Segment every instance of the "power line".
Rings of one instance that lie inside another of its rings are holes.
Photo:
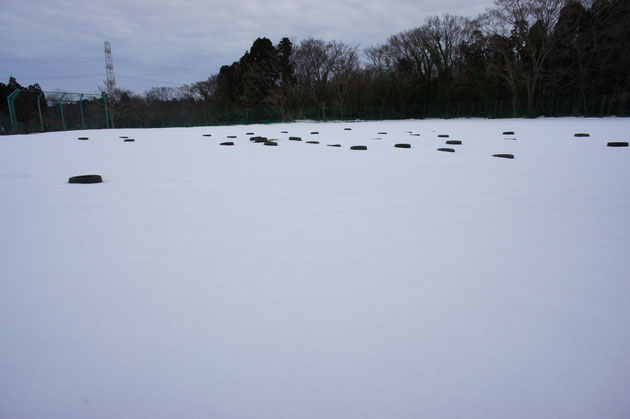
[[[156,69],[176,70],[181,71],[195,73],[204,74],[207,72],[182,67],[166,65],[148,63],[124,58],[117,58],[116,61],[138,66]]]
[[[92,57],[81,57],[77,58],[63,57],[55,58],[4,58],[0,59],[0,63],[46,64],[45,63],[53,64],[76,63],[102,61],[102,58]],[[194,70],[189,68],[169,65],[155,64],[127,58],[118,58],[117,56],[116,61],[123,64],[146,69],[185,72],[185,73],[206,75],[207,73],[203,71]],[[10,76],[20,80],[58,80],[102,78],[102,74],[99,73],[95,74],[52,75],[32,76]],[[119,78],[125,79],[145,81],[146,82],[177,86],[184,84],[167,81],[159,80],[143,77],[119,74]]]
[[[146,81],[154,83],[158,83],[176,85],[181,85],[186,83],[177,83],[165,81],[163,81],[151,79],[140,77],[128,76],[122,75],[121,77],[120,73],[118,79],[132,79],[137,80]]]
[[[68,75],[47,76],[7,76],[0,78],[1,79],[9,79],[10,77],[14,77],[17,80],[41,80],[56,79],[60,80],[64,79],[85,78],[102,78],[102,74],[98,73],[99,74],[90,74]],[[156,83],[168,84],[175,85],[181,85],[186,83],[179,83],[167,81],[151,79],[142,77],[135,76],[121,75],[119,74],[119,79],[129,79],[145,81]]]
[[[1,58],[0,63],[69,63],[86,62],[101,61],[101,58],[91,57],[86,57],[82,58]],[[116,61],[132,65],[156,69],[162,69],[173,70],[196,73],[205,73],[205,72],[184,67],[151,63],[125,58],[117,57]]]
[[[3,79],[8,79],[9,77],[13,77],[17,80],[18,79],[24,80],[23,79],[61,79],[84,78],[89,78],[102,77],[102,74],[91,74],[69,75],[46,76],[15,76],[3,77]]]
[[[41,59],[37,58],[31,59],[26,59],[13,58],[9,59],[0,59],[0,63],[66,63],[96,61],[100,61],[100,58],[55,58]]]

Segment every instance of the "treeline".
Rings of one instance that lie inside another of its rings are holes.
[[[423,104],[437,105],[456,102],[482,102],[496,100],[511,100],[514,113],[519,109],[518,102],[524,102],[531,117],[535,114],[534,103],[536,98],[574,96],[585,98],[594,95],[622,95],[630,91],[630,2],[626,0],[597,0],[589,5],[576,1],[550,0],[497,0],[491,9],[475,19],[446,15],[427,18],[423,25],[391,36],[385,43],[359,51],[358,47],[335,41],[328,42],[311,38],[294,45],[285,37],[275,48],[267,38],[259,38],[238,62],[222,67],[219,74],[193,86],[191,92],[217,108],[235,107],[239,108],[274,107],[289,109],[317,107],[325,118],[327,109],[340,109],[364,106],[403,109]]]
[[[115,126],[152,126],[199,122],[227,122],[231,118],[251,120],[273,119],[366,117],[380,110],[380,115],[409,117],[432,115],[430,110],[447,109],[439,115],[476,116],[475,104],[497,103],[504,111],[497,116],[524,116],[553,115],[562,103],[559,98],[570,98],[571,113],[581,115],[593,114],[591,97],[595,96],[613,98],[627,115],[630,80],[630,0],[495,0],[493,7],[474,19],[450,15],[428,17],[421,26],[392,35],[382,44],[363,49],[343,42],[308,38],[295,43],[285,37],[275,45],[268,38],[258,38],[238,61],[222,67],[219,72],[206,80],[176,88],[154,87],[140,96],[128,91],[117,91],[111,98]],[[601,114],[610,114],[614,111],[604,111],[602,102]],[[453,104],[457,104],[457,113],[453,113]]]

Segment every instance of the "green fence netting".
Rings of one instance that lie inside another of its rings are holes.
[[[42,109],[42,116],[40,121],[33,93],[19,95],[14,102],[16,124],[11,125],[11,115],[3,115],[0,111],[0,132],[4,134],[62,130],[107,128],[149,128],[268,123],[299,120],[365,120],[422,118],[488,118],[585,116],[589,117],[630,116],[630,94],[577,97],[553,97],[537,99],[528,104],[526,100],[466,101],[432,104],[417,104],[406,106],[373,106],[268,108],[233,108],[219,109],[203,102],[185,101],[175,101],[149,106],[140,101],[136,103],[118,103],[110,104],[105,96],[71,93],[54,92],[46,94],[46,107]]]
[[[102,93],[49,92],[45,91],[25,89],[16,89],[7,98],[7,107],[0,112],[0,132],[5,134],[10,133],[24,133],[80,129],[109,128],[107,97]]]

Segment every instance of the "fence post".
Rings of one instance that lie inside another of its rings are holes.
[[[43,92],[42,90],[38,96],[37,101],[37,102],[39,117],[40,119],[41,131],[44,132],[44,127],[42,114],[41,109],[40,100],[43,94]]]
[[[7,98],[8,104],[9,106],[10,120],[13,134],[14,133],[16,132],[17,121],[16,110],[15,112],[14,102],[17,97],[21,91],[22,90],[18,88],[10,94]]]
[[[80,106],[80,110],[82,125],[82,129],[85,129],[84,118],[82,103],[83,101],[83,94],[80,95],[80,100],[79,104]]]
[[[60,107],[62,123],[62,127],[65,132],[66,129],[65,120],[63,110],[63,100],[67,92],[63,92],[63,93],[60,99]]]
[[[102,92],[102,96],[105,108],[106,126],[107,129],[109,129],[109,120],[107,102],[107,96],[105,92]]]

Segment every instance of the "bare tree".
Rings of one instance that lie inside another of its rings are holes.
[[[452,76],[453,69],[460,58],[458,53],[460,45],[468,43],[472,34],[472,22],[467,18],[446,14],[440,17],[436,16],[427,18],[424,28],[426,34],[425,41],[425,47],[433,57],[433,61],[435,64],[439,78],[447,78]]]
[[[491,13],[487,13],[481,16],[479,20],[484,30],[484,38],[486,41],[486,56],[487,70],[489,75],[497,77],[503,81],[508,87],[511,93],[512,101],[512,110],[513,118],[517,116],[519,89],[522,69],[519,54],[520,48],[523,44],[519,42],[517,31],[505,35],[504,24],[493,17]]]
[[[327,46],[328,56],[331,63],[332,74],[331,87],[335,104],[339,110],[343,113],[347,98],[350,92],[353,82],[356,78],[359,68],[358,47],[346,45],[342,42],[332,41]]]
[[[352,73],[358,69],[359,65],[357,46],[349,46],[342,42],[332,41],[327,43],[319,39],[309,38],[302,41],[295,50],[292,63],[297,83],[316,104],[320,109],[324,118],[326,117],[326,112],[331,94],[330,89],[335,89],[335,103],[339,106],[343,106],[345,96],[344,88],[347,84]]]
[[[364,55],[367,59],[367,63],[365,73],[370,79],[373,85],[370,89],[374,91],[380,107],[381,114],[383,114],[386,102],[393,101],[393,95],[395,83],[394,76],[394,69],[392,59],[387,50],[387,45],[369,47],[364,50]]]
[[[492,46],[501,46],[496,52],[504,58],[503,77],[507,80],[518,74],[525,86],[527,94],[528,113],[532,116],[534,99],[541,82],[545,65],[556,44],[563,35],[554,30],[566,0],[495,0],[494,5],[487,13],[485,17],[491,37],[495,35],[509,41],[508,44],[495,42]]]
[[[434,78],[436,68],[433,56],[427,47],[429,43],[429,37],[426,26],[422,26],[414,29],[405,31],[390,37],[385,49],[388,56],[391,60],[397,63],[399,67],[406,64],[410,64],[420,80],[422,80],[428,83]]]
[[[206,80],[194,83],[189,87],[191,95],[196,99],[201,99],[206,102],[210,102],[212,97],[216,90],[217,86],[217,79],[218,75],[213,75]]]
[[[425,23],[422,28],[424,33],[424,47],[428,52],[431,57],[436,70],[438,83],[438,99],[442,101],[448,100],[453,88],[452,88],[455,70],[462,60],[461,51],[460,47],[470,41],[472,34],[472,22],[467,18],[446,14],[442,16],[434,16],[427,18]]]

